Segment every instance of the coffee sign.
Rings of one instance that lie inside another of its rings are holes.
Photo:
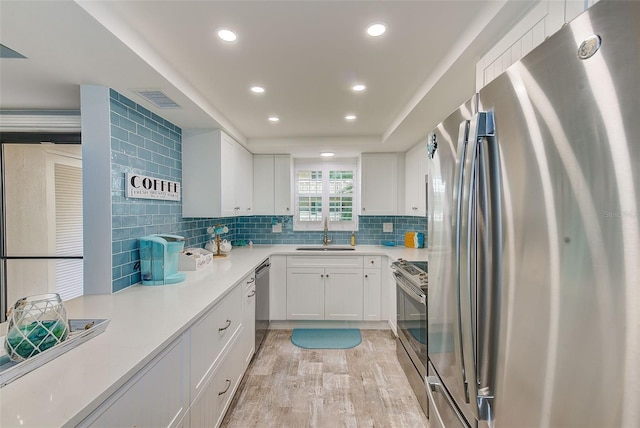
[[[127,197],[134,198],[180,201],[180,183],[172,181],[130,173],[126,173],[127,193]]]

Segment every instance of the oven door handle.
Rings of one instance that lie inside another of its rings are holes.
[[[426,306],[426,296],[423,294],[418,294],[413,288],[413,287],[407,284],[401,274],[394,272],[393,274],[396,280],[396,284],[412,298],[422,304]]]

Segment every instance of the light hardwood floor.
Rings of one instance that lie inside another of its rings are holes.
[[[309,350],[296,347],[290,342],[291,330],[270,330],[261,349],[251,363],[223,421],[222,427],[234,428],[257,427],[313,427],[427,427],[428,423],[396,358],[395,341],[391,332],[386,330],[361,330],[362,343],[353,349],[341,350]]]

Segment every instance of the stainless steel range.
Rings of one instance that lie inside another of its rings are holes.
[[[396,348],[398,358],[420,404],[424,412],[428,417],[428,400],[425,383],[427,374],[426,368],[427,364],[427,289],[428,283],[427,262],[409,262],[401,258],[391,264],[396,283],[397,307],[397,326],[398,334]]]

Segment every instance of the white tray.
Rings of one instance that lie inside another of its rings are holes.
[[[11,361],[4,348],[5,336],[0,336],[0,388],[61,355],[105,331],[110,319],[69,319],[70,333],[66,340],[22,362]]]

